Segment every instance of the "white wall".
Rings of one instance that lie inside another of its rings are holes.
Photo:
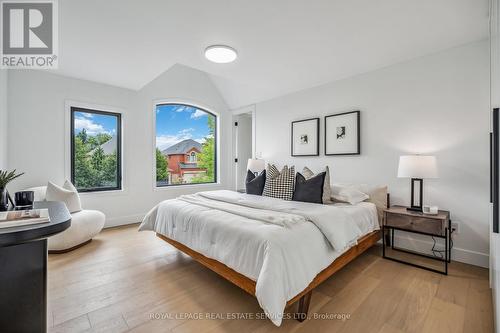
[[[7,149],[8,147],[7,142],[8,138],[7,127],[7,123],[8,115],[7,110],[8,106],[7,91],[7,84],[8,70],[0,70],[0,170],[7,168]]]
[[[8,81],[9,107],[9,138],[8,167],[24,171],[25,175],[11,185],[11,191],[39,185],[45,185],[49,180],[60,184],[70,177],[68,165],[67,142],[68,120],[65,102],[74,101],[111,107],[123,111],[122,121],[123,131],[123,191],[115,192],[81,193],[84,208],[102,210],[107,216],[106,226],[138,222],[147,211],[162,200],[197,191],[202,187],[207,189],[226,187],[231,178],[230,162],[231,148],[231,141],[223,138],[231,136],[231,117],[223,100],[207,76],[202,72],[182,66],[176,65],[158,77],[139,92],[56,75],[41,71],[10,71]],[[174,98],[199,104],[220,114],[221,133],[220,185],[203,185],[153,189],[153,149],[154,145],[153,114],[153,100],[163,99]]]
[[[295,165],[299,170],[306,165],[318,171],[328,164],[332,173],[332,182],[388,184],[393,204],[409,204],[409,180],[396,178],[399,155],[417,153],[437,155],[440,179],[425,181],[425,204],[434,204],[451,211],[452,220],[460,222],[460,234],[455,236],[454,253],[455,259],[483,266],[488,266],[489,170],[489,68],[488,45],[485,41],[475,43],[354,77],[292,94],[256,105],[257,135],[256,154],[262,153],[262,158],[281,165],[286,163]],[[324,115],[361,109],[361,155],[348,157],[324,156]],[[319,157],[294,158],[290,156],[290,121],[312,117],[321,117],[321,144]],[[429,244],[416,240],[407,245],[429,249]]]

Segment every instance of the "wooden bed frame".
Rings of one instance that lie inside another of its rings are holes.
[[[308,311],[312,290],[365,251],[377,242],[381,237],[381,231],[377,230],[364,236],[358,240],[358,244],[352,247],[336,259],[334,260],[332,264],[319,273],[305,289],[286,303],[287,308],[299,300],[299,304],[296,318],[301,322],[306,319]],[[256,282],[230,268],[224,264],[216,260],[207,257],[178,242],[156,232],[156,236],[164,240],[206,267],[218,274],[242,289],[254,297],[255,295]]]

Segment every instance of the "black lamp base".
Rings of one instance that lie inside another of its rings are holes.
[[[423,190],[423,179],[419,178],[412,178],[411,181],[411,207],[406,208],[409,211],[422,212]],[[418,187],[418,193],[419,194],[415,195],[415,191]],[[417,199],[417,195],[418,197],[418,202]]]

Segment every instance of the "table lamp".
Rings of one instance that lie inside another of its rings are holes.
[[[248,159],[247,168],[247,170],[249,170],[255,174],[255,176],[258,176],[258,173],[264,170],[265,168],[265,161],[261,159]]]
[[[423,179],[438,178],[437,165],[435,156],[411,155],[406,155],[404,156],[400,156],[398,170],[398,178],[411,178],[411,207],[406,208],[411,211],[422,211],[423,199]]]

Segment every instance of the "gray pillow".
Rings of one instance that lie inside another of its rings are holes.
[[[301,174],[297,172],[295,184],[295,189],[293,195],[293,201],[298,201],[314,203],[322,204],[323,190],[325,179],[326,172],[323,172],[313,177],[308,179],[307,179]]]
[[[330,180],[330,175],[329,168],[327,165],[325,168],[325,178],[324,182],[323,191],[322,203],[324,204],[328,204],[333,203],[332,198],[331,198],[333,194],[331,189]],[[307,179],[309,179],[315,176],[314,172],[311,171],[308,167],[304,167],[302,172],[303,176]]]
[[[252,171],[248,170],[247,172],[246,183],[246,193],[249,194],[258,195],[262,195],[264,188],[266,180],[266,170],[263,170],[260,175],[256,176],[255,175]]]

